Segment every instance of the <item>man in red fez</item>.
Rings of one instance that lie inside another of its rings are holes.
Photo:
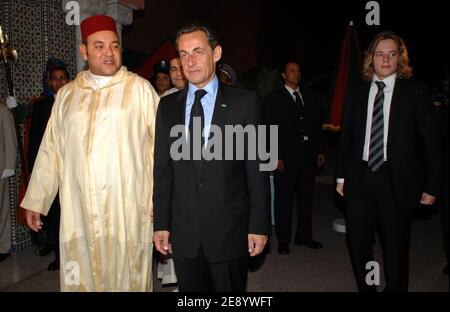
[[[80,47],[81,54],[88,64],[88,70],[80,72],[76,78],[58,91],[52,111],[34,166],[27,192],[21,204],[26,210],[27,223],[35,232],[42,229],[41,214],[47,215],[52,202],[59,190],[61,210],[60,245],[61,291],[152,291],[152,223],[153,155],[155,118],[159,97],[148,81],[129,71],[121,65],[121,47],[114,20],[107,16],[92,16],[81,22],[82,43]]]

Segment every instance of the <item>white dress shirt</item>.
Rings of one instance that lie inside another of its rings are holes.
[[[396,73],[382,80],[379,79],[374,75],[370,88],[366,124],[366,128],[364,148],[362,157],[363,161],[368,161],[369,150],[372,119],[374,103],[378,88],[375,81],[382,81],[385,83],[384,92],[383,113],[384,121],[384,142],[383,140],[384,147],[384,161],[387,161],[387,151],[386,149],[387,145],[388,133],[389,117],[393,92],[395,84],[396,78]]]
[[[396,73],[388,77],[383,80],[378,79],[377,75],[374,75],[370,88],[368,100],[368,105],[366,123],[365,137],[363,153],[362,158],[363,161],[368,161],[369,150],[371,129],[373,110],[376,95],[378,91],[378,88],[375,81],[382,81],[385,83],[384,92],[383,112],[384,122],[384,139],[383,143],[384,147],[384,161],[387,161],[387,145],[388,133],[389,119],[392,97],[396,79]],[[337,181],[339,183],[344,183],[344,179],[338,178]]]
[[[296,100],[294,93],[294,92],[298,92],[299,95],[303,104],[304,104],[303,98],[301,93],[300,93],[298,85],[297,88],[295,90],[291,88],[287,85],[285,83],[285,87],[291,95],[295,102]]]

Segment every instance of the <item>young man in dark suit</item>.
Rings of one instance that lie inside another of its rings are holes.
[[[189,141],[193,140],[195,144],[189,144],[191,150],[196,147],[195,140],[200,131],[195,131],[194,119],[200,119],[201,128],[206,134],[199,145],[202,153],[209,147],[215,136],[211,138],[207,133],[210,128],[219,127],[223,135],[226,125],[256,126],[261,123],[261,115],[256,95],[248,91],[220,84],[215,72],[216,62],[220,59],[222,50],[213,31],[207,25],[197,24],[190,24],[179,31],[177,35],[177,47],[185,76],[189,81],[188,87],[182,91],[162,98],[157,112],[154,175],[154,243],[159,252],[166,254],[172,249],[180,291],[244,291],[246,284],[248,255],[253,256],[258,255],[264,248],[270,228],[268,177],[267,173],[260,170],[260,160],[251,160],[246,152],[244,160],[200,159],[194,155],[177,160],[171,147],[181,138],[170,136],[171,129],[180,125],[189,129]],[[233,143],[233,148],[248,148],[248,141],[245,146],[240,147]],[[213,148],[224,147],[224,142],[220,145]]]
[[[321,151],[321,124],[320,111],[317,100],[313,93],[304,90],[300,91],[299,84],[301,76],[300,66],[297,61],[289,61],[284,65],[282,76],[285,85],[279,90],[275,91],[267,96],[264,102],[266,123],[270,125],[278,125],[279,159],[274,173],[275,195],[275,212],[276,234],[279,242],[278,253],[283,254],[290,254],[289,243],[291,241],[292,215],[294,200],[296,197],[297,219],[297,225],[294,243],[298,245],[304,245],[309,248],[315,249],[324,248],[321,243],[313,240],[312,229],[312,213],[315,178],[318,169],[324,162],[324,155]]]
[[[438,132],[431,111],[431,98],[427,88],[422,84],[409,80],[412,75],[406,47],[402,39],[391,32],[383,32],[376,36],[366,51],[363,72],[366,83],[352,92],[344,113],[343,127],[337,162],[337,184],[336,191],[347,199],[346,223],[348,248],[359,291],[376,291],[376,287],[366,276],[373,260],[372,249],[375,233],[378,227],[383,249],[383,262],[386,281],[385,291],[407,291],[409,276],[409,253],[411,218],[411,209],[419,205],[428,207],[434,203],[441,187],[442,157]]]

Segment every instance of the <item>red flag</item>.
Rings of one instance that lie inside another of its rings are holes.
[[[361,51],[355,28],[352,21],[347,28],[341,49],[335,80],[334,87],[332,94],[332,98],[330,118],[330,123],[324,125],[323,128],[332,132],[340,131],[342,115],[346,96],[349,89],[354,82],[360,78],[362,60]]]
[[[170,61],[172,59],[177,55],[176,51],[175,46],[169,43],[170,42],[165,42],[149,57],[141,68],[137,72],[137,74],[146,79],[150,80],[153,74],[153,68],[156,63],[162,60]]]

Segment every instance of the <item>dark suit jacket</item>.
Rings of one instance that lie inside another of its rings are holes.
[[[249,160],[246,155],[245,160],[219,160],[203,161],[203,170],[198,177],[191,160],[173,160],[170,155],[170,146],[177,139],[168,135],[172,126],[185,124],[185,110],[187,89],[162,98],[159,105],[156,120],[156,125],[153,204],[154,208],[154,231],[167,230],[171,232],[170,236],[174,256],[192,259],[197,256],[200,246],[207,260],[211,262],[227,261],[248,254],[248,234],[268,234],[270,230],[269,183],[267,172],[259,171],[259,160]],[[224,125],[260,125],[260,108],[255,94],[245,90],[220,84],[218,90],[212,121],[212,124],[219,126],[224,134]]]
[[[268,125],[278,125],[278,143],[279,159],[286,160],[291,160],[295,161],[300,150],[305,147],[299,142],[303,134],[301,133],[299,120],[300,112],[300,108],[295,102],[288,90],[283,86],[281,89],[273,92],[266,97],[264,102],[265,114],[265,120]],[[304,103],[304,128],[309,138],[310,150],[312,153],[311,158],[317,165],[317,155],[322,149],[322,142],[321,138],[322,126],[319,106],[317,102],[317,99],[313,93],[301,90],[302,96]]]
[[[31,117],[30,131],[28,145],[28,168],[31,173],[44,133],[50,116],[54,101],[54,97],[52,96],[50,97],[45,97],[41,100],[38,101],[33,104],[33,109]]]
[[[28,146],[28,165],[29,173],[31,174],[40,146],[40,145],[50,117],[54,102],[54,96],[47,96],[40,100],[34,103],[31,118]],[[44,230],[48,230],[59,231],[59,212],[60,208],[59,195],[58,193],[53,201],[48,215],[44,217],[46,221],[44,226]]]
[[[394,88],[391,104],[388,128],[387,157],[387,164],[395,199],[402,210],[418,206],[423,191],[435,196],[439,193],[442,175],[442,154],[437,123],[432,119],[431,100],[428,88],[424,85],[413,81],[402,79],[397,79]],[[336,174],[337,178],[345,178],[344,189],[344,197],[351,198],[359,192],[366,124],[368,100],[370,83],[365,83],[355,89],[350,97],[344,112],[343,128],[337,161]]]

